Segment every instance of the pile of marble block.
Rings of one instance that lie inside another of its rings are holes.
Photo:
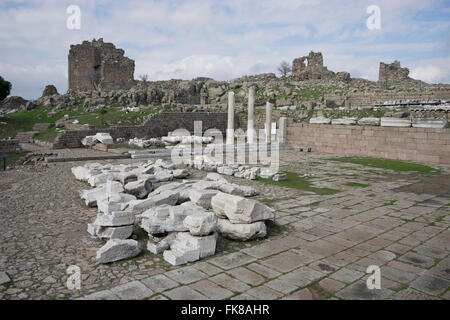
[[[206,155],[196,156],[194,160],[188,159],[184,159],[183,163],[188,167],[203,171],[214,172],[225,175],[232,176],[249,180],[254,180],[259,177],[266,179],[272,179],[275,181],[281,181],[286,179],[286,175],[282,173],[274,172],[271,168],[251,166],[247,165],[235,164],[228,164],[215,161]]]
[[[175,144],[208,144],[213,142],[214,138],[213,137],[189,135],[190,136],[180,135],[171,135],[163,137],[160,139],[164,142]]]
[[[128,144],[131,145],[137,146],[141,148],[156,147],[164,147],[168,145],[169,144],[156,138],[144,139],[137,138],[133,138],[128,140]]]
[[[89,207],[98,207],[98,213],[94,222],[88,224],[88,233],[108,242],[97,251],[97,262],[107,263],[133,257],[139,254],[142,248],[136,240],[130,239],[138,225],[149,234],[147,249],[154,254],[162,253],[165,260],[174,265],[178,265],[198,260],[214,254],[218,235],[228,238],[243,241],[266,236],[266,221],[275,219],[275,211],[256,200],[248,198],[259,194],[254,188],[230,183],[217,173],[209,173],[204,180],[194,180],[168,181],[174,178],[184,178],[189,174],[186,169],[179,169],[173,164],[160,159],[137,164],[105,165],[94,163],[72,168],[72,172],[78,180],[87,182],[96,188],[80,191],[80,196]],[[185,175],[173,174],[178,170],[184,170]],[[156,183],[161,184],[154,189]]]
[[[113,139],[109,133],[98,133],[95,135],[91,136],[87,136],[82,139],[81,142],[84,146],[92,146],[96,144],[97,143],[101,143],[106,145],[110,145],[113,144]]]

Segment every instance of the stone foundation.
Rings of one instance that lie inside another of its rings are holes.
[[[294,123],[289,119],[287,126],[287,143],[291,146],[307,146],[312,147],[312,151],[331,153],[339,155],[352,156],[367,156],[412,161],[442,164],[450,164],[450,128],[445,128],[441,129],[421,128],[382,127],[362,126],[348,126],[313,124],[306,124]]]
[[[89,135],[94,135],[99,132],[109,133],[115,139],[122,137],[127,139],[134,138],[153,138],[165,136],[171,131],[178,129],[185,129],[192,133],[194,132],[194,121],[202,121],[202,131],[214,128],[218,129],[225,135],[227,123],[227,113],[205,113],[201,112],[183,113],[175,113],[163,113],[157,114],[149,118],[145,124],[141,126],[127,126],[115,127],[104,129],[98,129],[94,128],[87,130],[68,131],[59,135],[53,146],[54,149],[67,148],[75,148],[82,147],[81,139]],[[238,121],[236,116],[236,122]]]

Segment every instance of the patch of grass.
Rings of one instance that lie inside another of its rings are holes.
[[[13,165],[22,157],[28,153],[29,152],[20,152],[6,157],[6,165],[8,166]],[[0,158],[0,169],[3,170],[4,160],[3,158]]]
[[[294,172],[284,172],[286,175],[286,180],[280,181],[274,181],[271,179],[266,179],[258,177],[257,180],[266,183],[280,186],[290,188],[298,189],[300,190],[313,192],[320,195],[325,195],[334,194],[340,192],[340,190],[338,190],[327,188],[318,188],[311,186],[311,183],[307,179],[300,177]]]
[[[436,173],[440,171],[440,170],[424,165],[416,163],[398,160],[377,158],[367,157],[335,157],[324,159],[326,160],[340,162],[358,164],[366,166],[378,168],[383,169],[387,169],[400,172],[406,172],[413,171],[423,173]]]
[[[58,131],[56,127],[51,127],[47,129],[34,135],[33,138],[39,140],[51,142],[53,142],[57,139],[56,138],[61,131],[60,130]]]
[[[384,203],[383,206],[389,206],[394,204],[398,201],[396,200],[391,200],[391,201]]]
[[[344,184],[344,185],[352,187],[360,187],[364,188],[370,186],[369,184],[365,184],[354,182],[348,182]]]
[[[15,137],[19,131],[31,131],[35,123],[54,123],[65,115],[69,115],[73,119],[78,119],[79,124],[84,124],[93,125],[99,128],[106,128],[115,125],[119,126],[136,125],[143,124],[150,114],[154,114],[157,110],[154,108],[141,108],[139,112],[131,112],[125,113],[119,108],[105,108],[105,112],[102,119],[98,112],[87,112],[83,107],[73,108],[68,108],[60,111],[53,115],[49,114],[53,109],[52,107],[46,107],[41,105],[31,110],[18,112],[6,115],[1,121],[7,124],[0,124],[0,139],[11,137]],[[50,130],[43,135],[49,137],[55,133]]]

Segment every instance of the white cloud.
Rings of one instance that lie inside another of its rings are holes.
[[[421,61],[418,62],[417,65],[410,69],[410,76],[415,79],[419,79],[429,83],[450,83],[450,57],[447,58],[433,59]]]
[[[13,8],[6,7],[8,2],[0,2],[0,74],[13,82],[13,93],[29,98],[39,96],[46,84],[55,84],[60,92],[66,91],[67,56],[70,45],[101,37],[125,50],[125,54],[136,61],[135,77],[147,72],[152,80],[175,78],[189,79],[200,76],[207,76],[220,80],[263,72],[275,72],[277,65],[283,60],[291,61],[295,57],[306,55],[311,50],[324,52],[325,65],[334,71],[348,71],[354,76],[377,80],[379,61],[387,62],[397,59],[410,68],[414,76],[448,81],[450,77],[446,60],[438,59],[422,61],[421,56],[432,57],[435,49],[448,35],[448,22],[436,21],[418,22],[414,20],[414,15],[443,2],[438,1],[408,0],[398,1],[378,0],[377,5],[381,7],[382,29],[376,32],[369,31],[365,26],[367,6],[374,3],[368,0],[358,2],[315,0],[294,0],[272,1],[234,0],[138,1],[77,0],[73,1],[45,0],[17,1],[20,5]],[[66,7],[71,4],[77,4],[81,7],[82,23],[80,31],[69,31],[66,27]],[[423,41],[428,34],[431,41]]]

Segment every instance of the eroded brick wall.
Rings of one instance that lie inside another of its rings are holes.
[[[307,124],[294,123],[290,119],[287,126],[287,143],[292,146],[311,146],[313,151],[330,153],[338,155],[353,156],[368,156],[412,161],[433,163],[440,164],[450,164],[450,129],[412,128],[378,127],[374,126],[350,126]]]

